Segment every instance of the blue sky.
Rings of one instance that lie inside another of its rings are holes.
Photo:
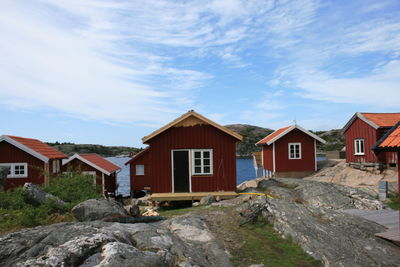
[[[355,112],[400,112],[400,1],[340,1],[293,0],[283,1],[196,0],[190,1],[113,1],[49,0],[35,1],[3,0],[0,5],[0,133],[36,138],[46,141],[142,146],[141,138],[189,110],[193,109],[220,124],[243,123],[276,129],[291,124],[295,120],[303,127],[313,130],[325,130],[342,127]]]

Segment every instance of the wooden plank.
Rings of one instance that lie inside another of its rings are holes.
[[[235,192],[231,191],[221,191],[219,192],[203,192],[181,193],[154,193],[150,196],[150,200],[155,201],[173,201],[194,200],[200,200],[201,198],[209,195],[218,196],[222,199],[229,199],[237,197],[239,195]]]

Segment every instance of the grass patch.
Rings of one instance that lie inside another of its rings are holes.
[[[46,225],[63,222],[72,221],[74,220],[70,210],[78,203],[91,198],[102,197],[97,192],[97,188],[93,186],[93,177],[74,172],[73,174],[61,175],[52,179],[50,186],[44,188],[47,192],[51,193],[66,202],[66,205],[62,207],[57,205],[54,201],[37,205],[33,203],[29,203],[25,194],[21,187],[17,188],[12,191],[0,192],[0,234],[4,234],[10,232],[29,227],[34,227],[40,225]]]
[[[297,245],[290,239],[284,239],[277,234],[273,228],[273,226],[260,220],[253,224],[247,224],[242,227],[242,234],[246,236],[242,247],[235,252],[232,258],[234,265],[239,266],[245,266],[249,263],[258,264],[263,264],[267,266],[322,266],[320,262],[316,260],[307,254]]]
[[[400,208],[399,200],[399,196],[397,195],[391,194],[393,195],[389,195],[389,199],[388,206],[393,209],[395,210],[399,210]]]

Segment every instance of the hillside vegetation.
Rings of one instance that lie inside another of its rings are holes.
[[[70,156],[76,153],[96,153],[104,157],[125,156],[129,157],[131,153],[138,153],[141,149],[133,147],[117,146],[106,146],[95,144],[83,144],[65,143],[61,143],[55,142],[57,143],[46,143],[49,145],[69,156]]]
[[[273,129],[264,128],[252,125],[242,124],[232,124],[230,125],[225,125],[225,127],[243,136],[243,141],[238,143],[237,144],[237,155],[243,157],[251,156],[251,153],[257,151],[261,151],[261,146],[255,146],[256,143],[263,138],[273,132]]]

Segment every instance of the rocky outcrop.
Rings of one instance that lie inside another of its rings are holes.
[[[113,200],[105,199],[90,199],[76,205],[72,210],[72,213],[77,220],[82,221],[89,221],[100,220],[107,217],[121,216],[124,217],[128,216],[127,212],[121,204]]]
[[[268,199],[259,197],[255,200],[250,201],[248,209],[257,209],[267,221],[273,224],[275,229],[285,237],[290,237],[308,253],[315,258],[321,260],[325,266],[396,266],[400,261],[400,248],[390,243],[375,237],[374,234],[385,231],[385,227],[370,221],[338,211],[320,206],[297,203],[279,199]]]
[[[215,202],[216,202],[216,197],[212,195],[207,195],[209,196],[202,197],[199,202],[201,206],[202,205],[210,205]]]
[[[338,184],[311,181],[299,179],[282,178],[278,178],[259,182],[258,187],[258,191],[267,191],[271,194],[279,198],[298,203],[311,204],[333,209],[365,209],[376,210],[386,208],[386,205],[361,189],[350,187]]]
[[[231,266],[228,254],[221,243],[216,240],[205,224],[204,218],[198,215],[177,217],[173,219],[150,224],[124,224],[99,221],[71,223],[64,223],[27,229],[16,232],[0,237],[0,266],[77,266],[84,264],[83,266],[191,266]]]
[[[60,199],[57,197],[44,191],[41,186],[31,183],[25,183],[23,187],[23,191],[26,193],[25,198],[26,196],[26,201],[34,205],[39,205],[43,203],[47,203],[51,201],[52,201],[59,206],[65,206],[65,202]]]

